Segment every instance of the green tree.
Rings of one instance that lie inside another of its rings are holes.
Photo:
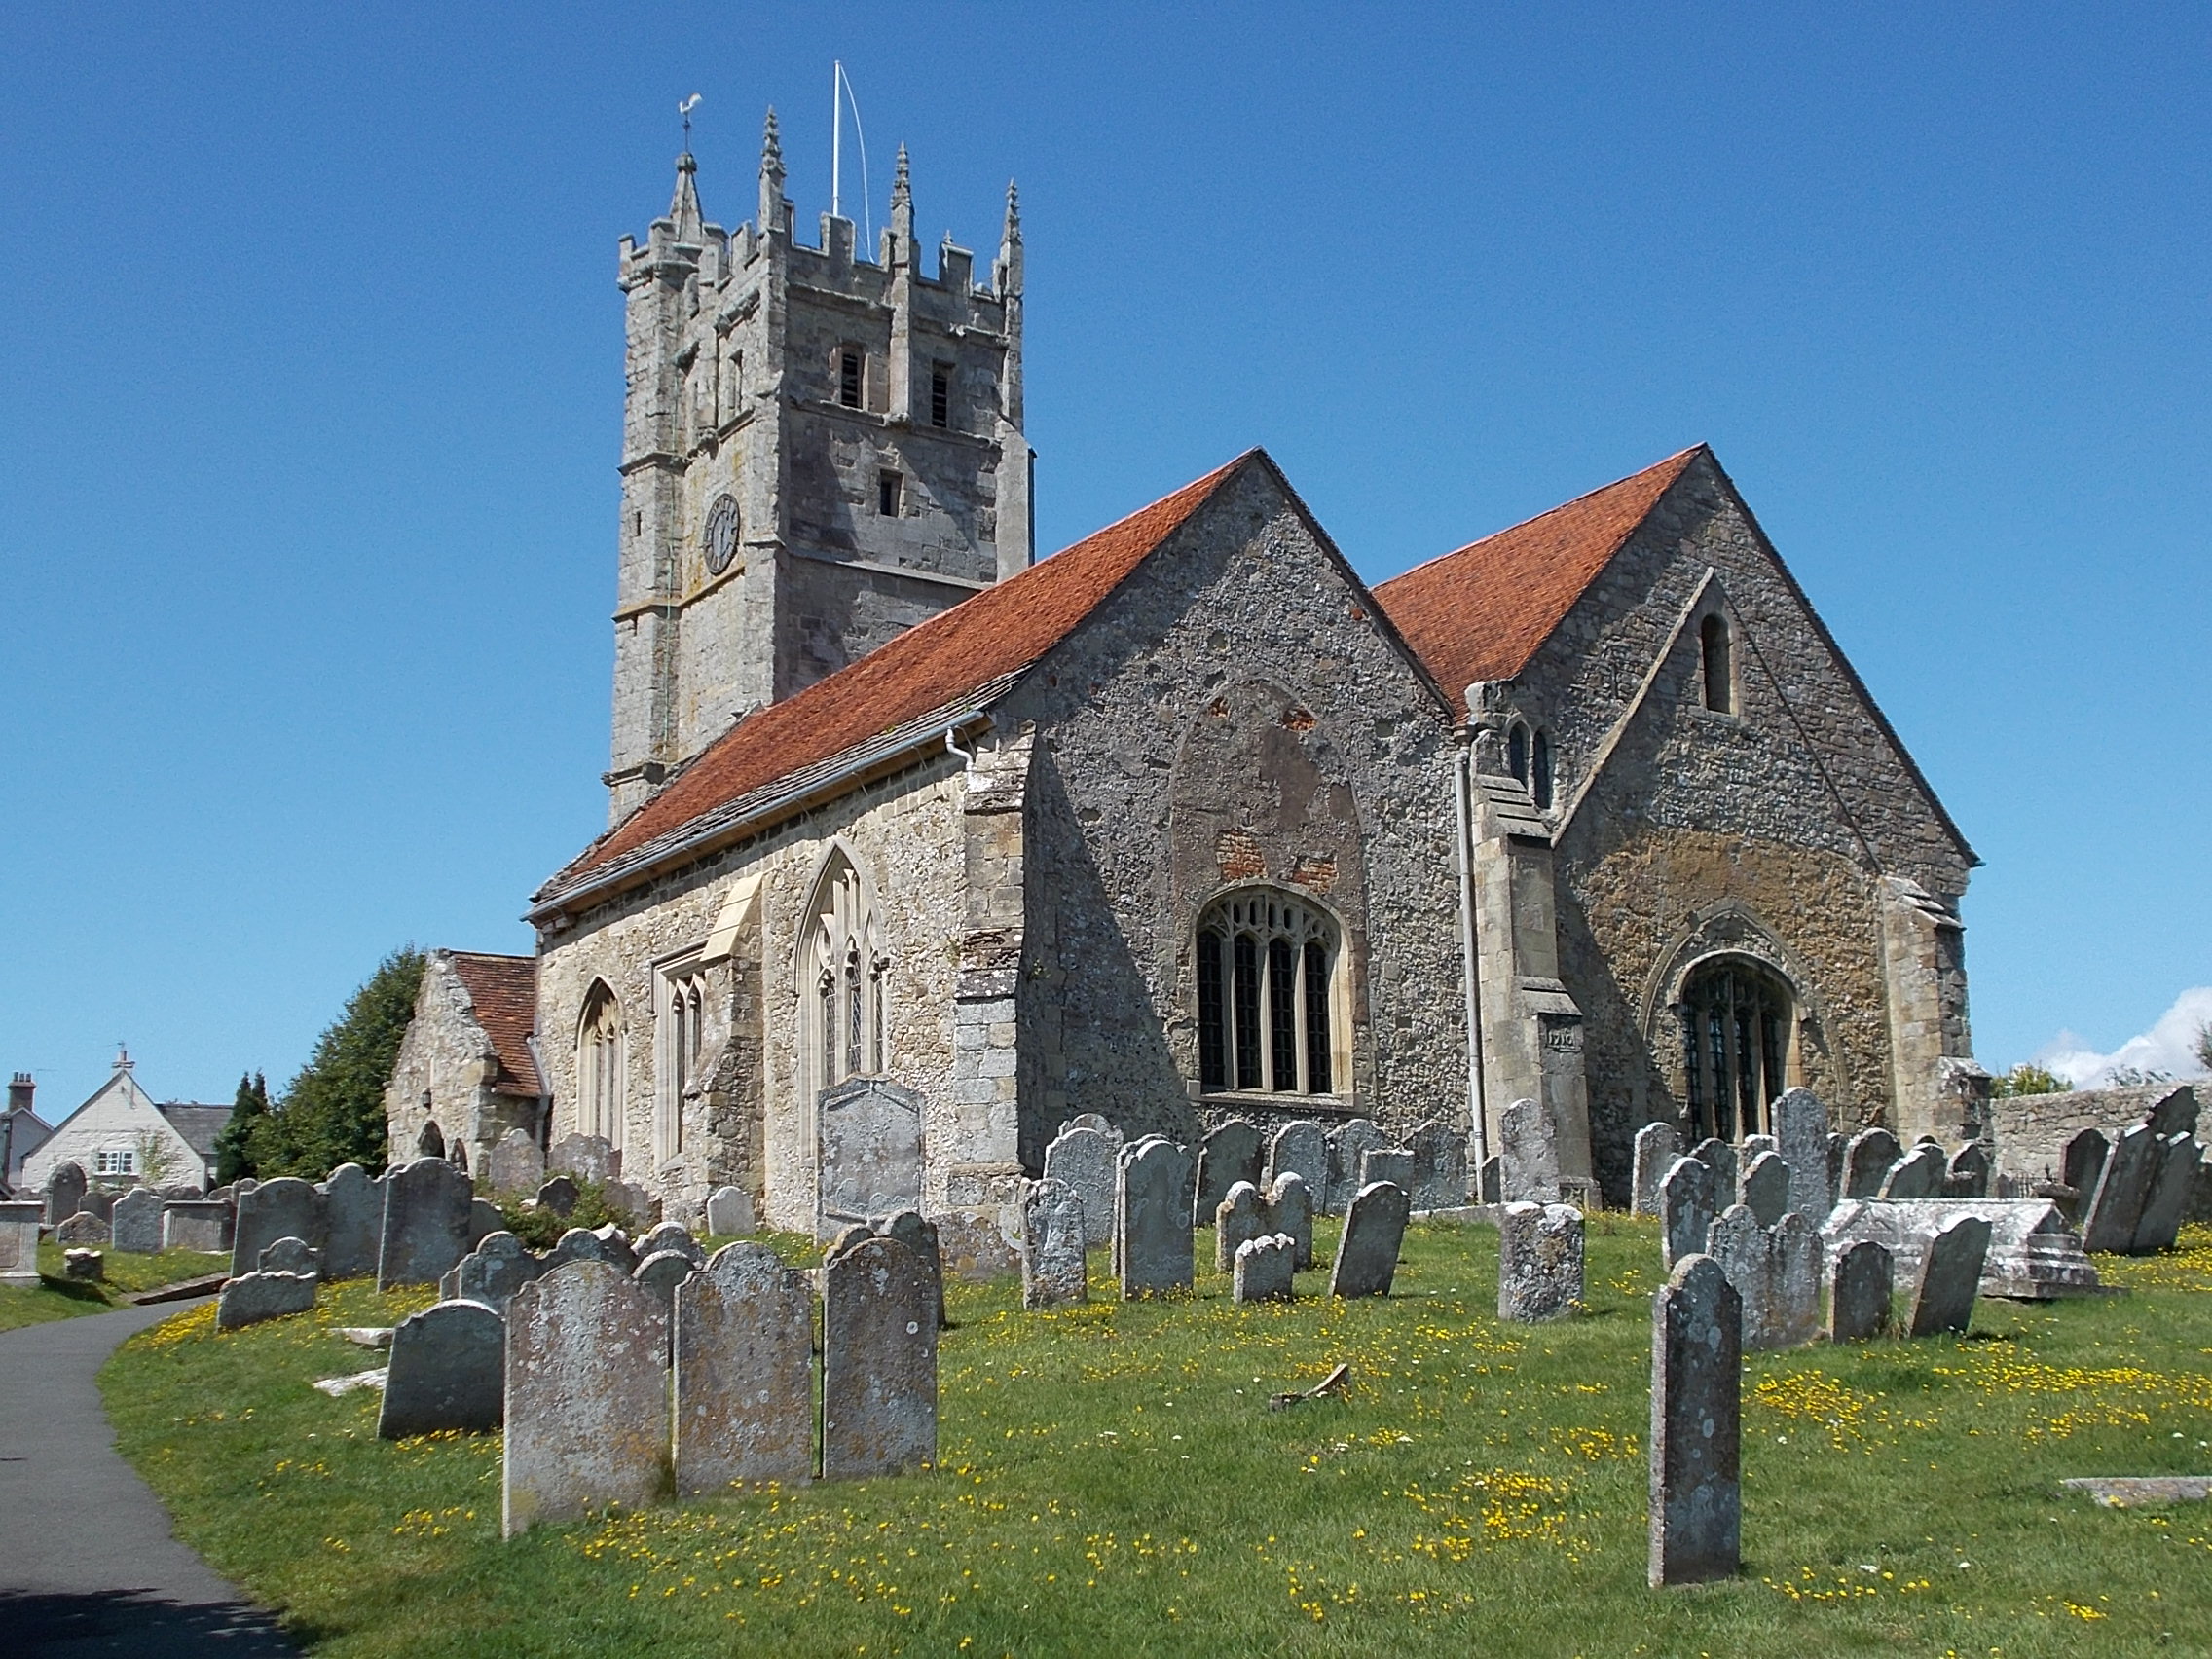
[[[424,964],[424,953],[410,944],[388,955],[347,1004],[341,1016],[321,1034],[308,1062],[276,1104],[250,1132],[249,1151],[261,1178],[290,1174],[317,1180],[341,1163],[354,1161],[374,1174],[386,1168],[387,1142],[384,1099],[402,1040],[411,1021]]]
[[[2073,1086],[2070,1082],[2032,1062],[2024,1062],[1993,1080],[1992,1095],[2000,1097],[2054,1093],[2071,1091]]]
[[[270,1106],[265,1078],[259,1071],[241,1076],[235,1097],[232,1114],[215,1139],[217,1160],[216,1182],[222,1186],[259,1173],[251,1153],[251,1137],[257,1122],[268,1114]]]

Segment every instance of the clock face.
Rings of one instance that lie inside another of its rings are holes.
[[[737,552],[740,529],[738,504],[730,495],[724,494],[714,501],[706,521],[704,546],[707,567],[710,574],[719,575],[728,569]]]

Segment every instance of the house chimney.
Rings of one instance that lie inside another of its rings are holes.
[[[35,1087],[31,1074],[19,1071],[14,1074],[8,1088],[8,1111],[13,1112],[19,1110],[26,1112],[32,1112]]]

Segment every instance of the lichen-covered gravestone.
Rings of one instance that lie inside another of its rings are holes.
[[[1968,1142],[1948,1159],[1940,1196],[1949,1198],[1979,1198],[1987,1197],[1992,1168],[1990,1157],[1982,1142],[1976,1140]]]
[[[303,1238],[285,1237],[275,1240],[262,1251],[256,1270],[265,1272],[302,1273],[320,1278],[322,1266],[321,1253]]]
[[[1885,1127],[1875,1126],[1861,1131],[1849,1140],[1846,1155],[1843,1198],[1871,1198],[1877,1197],[1892,1167],[1902,1155],[1902,1150],[1893,1133]]]
[[[509,1306],[505,1355],[504,1448],[502,1478],[503,1534],[512,1538],[536,1523],[574,1519],[611,1503],[642,1507],[660,1494],[666,1476],[671,1435],[668,1384],[668,1315],[654,1295],[605,1262],[575,1260],[518,1290]]]
[[[110,1221],[114,1205],[120,1196],[114,1191],[95,1186],[88,1189],[80,1204],[80,1213],[92,1214],[103,1223]]]
[[[1968,1329],[1991,1235],[1991,1223],[1979,1216],[1966,1216],[1940,1231],[1928,1244],[1915,1285],[1906,1332],[1915,1339],[1947,1331],[1963,1333]]]
[[[2158,1163],[2148,1187],[2141,1216],[2131,1245],[2132,1253],[2140,1255],[2172,1249],[2176,1244],[2179,1229],[2187,1214],[2204,1151],[2192,1132],[2185,1131],[2164,1137],[2160,1144]]]
[[[1294,1295],[1295,1241],[1286,1235],[1275,1234],[1244,1239],[1235,1253],[1232,1264],[1234,1303],[1241,1305],[1271,1300],[1291,1300]]]
[[[39,1200],[0,1202],[0,1283],[35,1287],[39,1280],[37,1258],[38,1234],[44,1206]]]
[[[931,1275],[916,1254],[896,1238],[873,1235],[828,1259],[824,1266],[822,1478],[865,1479],[903,1472],[935,1458],[937,1447],[938,1329]]]
[[[1790,1180],[1787,1208],[1807,1216],[1817,1229],[1833,1206],[1835,1198],[1828,1180],[1827,1142],[1830,1126],[1826,1107],[1809,1088],[1789,1088],[1773,1103],[1772,1116],[1779,1154],[1788,1167]]]
[[[466,1300],[504,1313],[514,1294],[544,1272],[544,1264],[525,1249],[513,1234],[504,1231],[488,1235],[441,1280],[441,1293],[447,1300]]]
[[[719,1493],[739,1483],[805,1484],[812,1476],[812,1288],[807,1272],[786,1267],[764,1246],[748,1242],[727,1245],[677,1289],[675,1309],[675,1469],[677,1492],[686,1495]]]
[[[162,1217],[166,1204],[161,1196],[151,1189],[137,1188],[119,1198],[110,1216],[111,1245],[121,1253],[156,1253],[161,1247]]]
[[[379,1290],[411,1284],[435,1284],[469,1251],[475,1238],[472,1185],[466,1173],[442,1159],[420,1159],[388,1172],[383,1182],[386,1192],[378,1269]]]
[[[218,1301],[217,1329],[232,1330],[275,1318],[310,1311],[314,1308],[317,1280],[313,1273],[252,1272],[231,1277],[222,1289]]]
[[[1263,1178],[1265,1148],[1260,1128],[1240,1117],[1223,1124],[1203,1136],[1198,1163],[1195,1218],[1200,1225],[1211,1225],[1218,1208],[1235,1185],[1247,1182],[1256,1192]]]
[[[215,1254],[228,1249],[232,1245],[233,1212],[231,1202],[221,1199],[171,1201],[165,1206],[162,1218],[162,1248],[166,1249],[183,1249]]]
[[[733,1185],[724,1185],[714,1190],[708,1198],[705,1209],[705,1225],[709,1236],[730,1237],[753,1234],[757,1224],[750,1192]],[[545,1203],[541,1187],[540,1205]]]
[[[1389,1146],[1389,1140],[1372,1121],[1361,1117],[1343,1124],[1327,1135],[1329,1158],[1328,1187],[1323,1198],[1325,1213],[1342,1215],[1360,1189],[1360,1173],[1366,1153]]]
[[[2109,1143],[2105,1135],[2094,1127],[2086,1127],[2070,1139],[2063,1150],[2061,1163],[2061,1183],[2072,1190],[2072,1196],[2061,1199],[2061,1208],[2069,1221],[2080,1225],[2086,1213],[2109,1152]]]
[[[2116,1140],[2102,1167],[2083,1230],[2084,1247],[2091,1252],[2125,1252],[2131,1249],[2161,1151],[2151,1129],[2141,1124],[2125,1129]]]
[[[233,1276],[250,1273],[257,1268],[262,1252],[277,1238],[290,1236],[317,1245],[326,1237],[325,1196],[312,1183],[293,1177],[277,1177],[256,1185],[239,1197],[233,1237]]]
[[[1741,1202],[1751,1210],[1762,1227],[1773,1227],[1790,1207],[1792,1171],[1778,1152],[1762,1152],[1753,1159],[1744,1174],[1741,1185]]]
[[[1660,1183],[1661,1236],[1663,1265],[1670,1271],[1683,1258],[1705,1252],[1708,1233],[1716,1213],[1716,1192],[1711,1165],[1699,1158],[1687,1156],[1677,1159]]]
[[[595,1135],[570,1134],[554,1144],[548,1155],[547,1166],[551,1171],[568,1173],[579,1182],[604,1182],[619,1175],[620,1158],[607,1138]]]
[[[1879,1241],[1862,1239],[1847,1246],[1836,1259],[1831,1285],[1827,1336],[1830,1342],[1863,1341],[1879,1336],[1890,1324],[1894,1287],[1894,1269],[1891,1251]]]
[[[1329,1294],[1343,1298],[1388,1294],[1393,1280],[1405,1229],[1410,1213],[1410,1194],[1393,1183],[1378,1183],[1362,1190],[1349,1206],[1331,1275]]]
[[[1553,1127],[1548,1110],[1535,1099],[1522,1099],[1511,1102],[1500,1116],[1500,1154],[1503,1160],[1502,1202],[1553,1203],[1561,1199],[1560,1172]]]
[[[1713,1197],[1716,1211],[1723,1210],[1739,1200],[1739,1161],[1737,1149],[1731,1144],[1716,1137],[1709,1137],[1695,1145],[1690,1155],[1708,1165],[1713,1178]]]
[[[83,1245],[104,1244],[110,1241],[110,1228],[108,1223],[91,1211],[81,1210],[67,1218],[53,1231],[55,1243]]]
[[[481,1432],[499,1427],[503,1414],[505,1326],[497,1310],[477,1301],[447,1301],[403,1319],[394,1329],[377,1432],[379,1438],[394,1440],[442,1431]]]
[[[1079,1195],[1066,1183],[1048,1178],[1035,1183],[1022,1198],[1022,1256],[1023,1309],[1032,1310],[1087,1301],[1086,1232],[1087,1213]]]
[[[641,1263],[654,1254],[673,1250],[685,1256],[695,1268],[705,1266],[706,1253],[685,1228],[675,1222],[662,1222],[649,1229],[636,1240],[636,1247]]]
[[[485,1160],[486,1186],[493,1192],[518,1195],[534,1192],[545,1177],[544,1161],[535,1139],[527,1130],[518,1127],[509,1130],[492,1147]]]
[[[1269,1232],[1288,1235],[1294,1241],[1297,1271],[1305,1271],[1313,1265],[1313,1224],[1314,1204],[1312,1188],[1294,1170],[1285,1170],[1276,1176],[1266,1198],[1266,1227]]]
[[[818,1105],[820,1158],[817,1235],[824,1236],[845,1224],[874,1220],[918,1207],[922,1198],[922,1095],[884,1078],[859,1078],[823,1090]]]
[[[1748,1205],[1735,1204],[1714,1221],[1709,1235],[1709,1253],[1721,1267],[1741,1297],[1742,1346],[1754,1350],[1797,1346],[1818,1335],[1822,1262],[1819,1239],[1809,1219],[1794,1211],[1786,1213],[1774,1228],[1763,1228]]]
[[[683,1253],[676,1250],[663,1250],[645,1255],[633,1275],[636,1282],[652,1292],[658,1302],[672,1313],[677,1288],[695,1272],[692,1261]]]
[[[1085,1243],[1090,1247],[1112,1241],[1117,1159],[1122,1147],[1121,1137],[1110,1132],[1086,1126],[1069,1125],[1047,1147],[1044,1163],[1045,1179],[1065,1186],[1082,1205]]]
[[[1240,1180],[1233,1185],[1218,1204],[1211,1219],[1215,1228],[1215,1272],[1232,1272],[1237,1246],[1268,1232],[1265,1200],[1254,1183]]]
[[[1659,1215],[1659,1184],[1680,1153],[1679,1133],[1674,1124],[1667,1123],[1651,1123],[1639,1129],[1634,1139],[1631,1213],[1641,1215]]]
[[[1361,1159],[1360,1189],[1382,1181],[1387,1181],[1405,1188],[1411,1200],[1415,1180],[1415,1157],[1410,1149],[1394,1147],[1372,1149]]]
[[[1741,1430],[1742,1304],[1717,1262],[1695,1253],[1675,1264],[1668,1283],[1654,1297],[1648,1497],[1649,1531],[1648,1581],[1653,1588],[1732,1577],[1739,1569],[1741,1557]]]
[[[63,1161],[50,1172],[44,1191],[46,1225],[56,1227],[80,1212],[89,1184],[84,1169],[73,1161]]]
[[[1888,1201],[1940,1198],[1947,1161],[1941,1147],[1931,1141],[1917,1144],[1893,1165],[1884,1179],[1878,1196]]]
[[[1463,1207],[1469,1195],[1465,1137],[1439,1120],[1430,1119],[1418,1125],[1410,1143],[1413,1164],[1412,1203],[1417,1211]]]
[[[1499,1218],[1498,1317],[1514,1322],[1536,1323],[1572,1315],[1584,1298],[1584,1220],[1580,1211],[1567,1204],[1510,1203]]]
[[[1187,1153],[1161,1138],[1138,1143],[1120,1165],[1116,1214],[1122,1296],[1128,1299],[1191,1288],[1194,1278],[1194,1235],[1187,1198],[1191,1164]]]
[[[1295,1120],[1278,1127],[1270,1138],[1265,1182],[1270,1191],[1284,1173],[1299,1173],[1316,1201],[1324,1196],[1328,1182],[1329,1152],[1326,1134],[1317,1123],[1308,1120]]]
[[[873,1234],[903,1243],[923,1267],[929,1277],[932,1303],[939,1330],[948,1329],[943,1289],[943,1256],[936,1224],[926,1219],[916,1210],[902,1211],[873,1225]]]
[[[576,1178],[564,1173],[552,1176],[540,1185],[536,1197],[537,1207],[565,1219],[571,1214],[580,1197],[580,1191]]]
[[[319,1187],[323,1197],[324,1226],[323,1254],[325,1278],[332,1280],[368,1276],[376,1272],[381,1242],[385,1195],[382,1185],[370,1177],[359,1163],[346,1162],[334,1169]]]

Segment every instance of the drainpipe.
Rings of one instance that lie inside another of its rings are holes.
[[[1454,793],[1458,844],[1460,933],[1465,971],[1465,990],[1471,1117],[1470,1157],[1477,1175],[1487,1159],[1487,1111],[1484,1091],[1480,983],[1472,826],[1472,727],[1455,733]]]

